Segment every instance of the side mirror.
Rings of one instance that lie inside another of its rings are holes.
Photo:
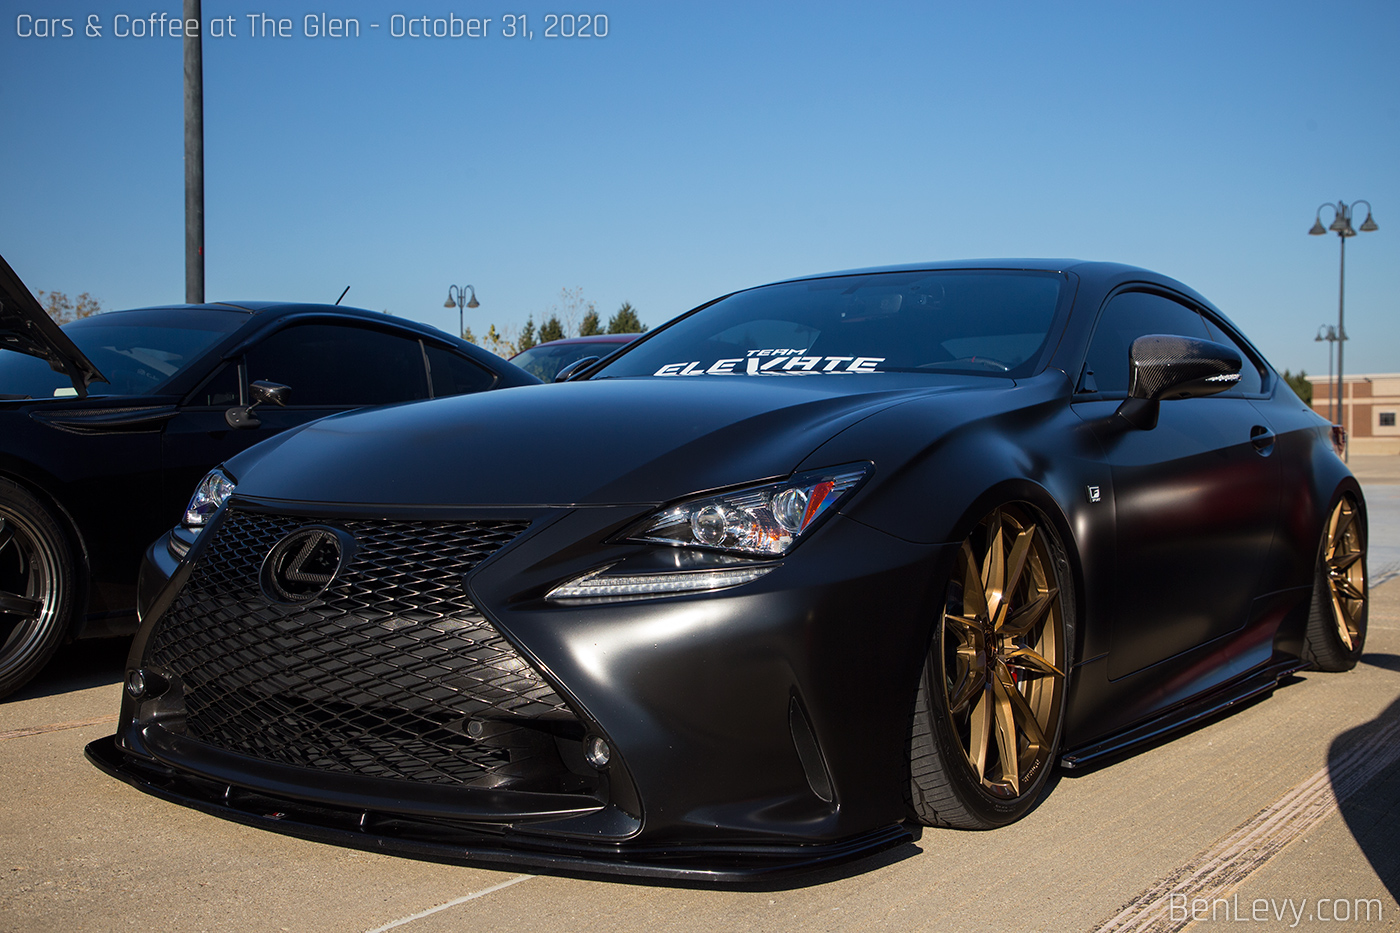
[[[284,408],[291,390],[288,386],[267,381],[259,380],[249,384],[249,393],[253,400],[253,404],[245,407],[236,407],[228,409],[225,414],[225,418],[230,427],[237,429],[261,427],[261,422],[252,412],[260,404],[271,402]]]
[[[569,364],[563,367],[555,374],[553,382],[558,383],[569,381],[574,375],[583,369],[598,361],[601,357],[595,355],[584,357]]]
[[[1129,351],[1130,384],[1128,397],[1115,413],[1134,427],[1146,430],[1156,428],[1161,401],[1209,396],[1232,388],[1239,383],[1242,360],[1236,349],[1211,341],[1175,335],[1148,335],[1135,339]]]

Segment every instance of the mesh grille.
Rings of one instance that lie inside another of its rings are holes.
[[[183,685],[188,737],[226,750],[284,764],[357,775],[431,783],[561,791],[582,789],[562,763],[552,732],[576,720],[562,699],[485,619],[467,598],[462,575],[527,528],[526,521],[430,522],[375,520],[334,522],[355,538],[356,550],[326,591],[308,602],[287,605],[267,600],[258,583],[264,558],[279,540],[302,526],[326,523],[311,518],[232,511],[152,636],[146,661],[177,676]]]

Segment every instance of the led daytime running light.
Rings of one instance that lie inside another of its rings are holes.
[[[639,597],[707,591],[740,585],[754,580],[775,569],[774,565],[715,570],[611,575],[604,570],[590,572],[556,588],[547,595],[547,599],[581,599],[605,597]]]

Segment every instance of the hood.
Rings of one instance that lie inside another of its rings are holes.
[[[228,463],[241,495],[270,499],[414,506],[449,505],[560,505],[653,504],[712,489],[786,475],[817,447],[858,421],[909,398],[956,390],[959,380],[924,376],[909,380],[852,376],[793,378],[621,379],[516,388],[333,416],[254,448]]]
[[[68,375],[80,397],[87,395],[90,384],[95,381],[108,381],[50,317],[6,261],[0,255],[0,348],[16,351],[45,360],[53,370]]]

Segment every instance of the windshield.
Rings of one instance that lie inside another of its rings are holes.
[[[995,270],[962,270],[863,274],[781,284],[743,291],[684,317],[603,367],[593,378],[632,376],[780,376],[898,372],[959,372],[1021,376],[1032,372],[1055,324],[1064,278],[1056,273]]]
[[[62,330],[111,383],[93,382],[89,388],[91,395],[141,395],[155,391],[203,353],[249,320],[247,314],[205,309],[150,309],[94,315],[65,325]],[[68,376],[52,370],[44,360],[15,352],[0,352],[0,395],[33,397],[71,397],[77,394]]]

